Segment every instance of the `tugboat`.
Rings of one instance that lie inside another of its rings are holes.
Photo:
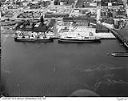
[[[90,32],[89,36],[82,36],[78,34],[78,37],[71,37],[65,36],[67,37],[62,37],[57,41],[59,42],[72,43],[81,43],[94,42],[100,42],[100,38],[95,36],[94,36],[92,32]]]

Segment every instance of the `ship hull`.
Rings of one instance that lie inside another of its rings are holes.
[[[69,43],[88,43],[101,42],[100,39],[87,39],[83,40],[75,39],[59,39],[58,42]]]
[[[48,42],[53,42],[53,39],[52,38],[46,39],[29,39],[21,38],[23,39],[15,38],[13,39],[17,42],[45,42],[43,43]]]

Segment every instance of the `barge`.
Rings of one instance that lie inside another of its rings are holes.
[[[58,41],[58,42],[62,42],[73,43],[88,43],[97,42],[101,42],[101,38],[94,36],[84,36],[78,35],[80,36],[72,37],[67,36],[65,37],[61,37]]]
[[[128,52],[113,52],[111,55],[115,57],[128,57]]]

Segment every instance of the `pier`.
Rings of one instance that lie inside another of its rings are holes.
[[[125,46],[126,47],[128,48],[128,30],[124,29],[119,30],[111,29],[112,32],[117,38],[118,39],[122,42]]]
[[[107,23],[107,25],[105,24],[100,24],[102,25],[110,30],[116,38],[122,42],[127,49],[128,47],[128,25],[126,26],[124,26],[126,27],[118,30],[111,27],[112,26],[109,27]]]

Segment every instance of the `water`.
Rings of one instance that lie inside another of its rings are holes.
[[[116,40],[104,40],[100,43],[95,43],[89,44],[91,43],[79,44],[58,44],[57,40],[54,41],[54,43],[26,43],[14,42],[13,38],[9,35],[2,35],[2,65],[1,69],[2,73],[2,81],[5,88],[6,92],[10,96],[69,96],[75,91],[81,89],[88,89],[93,91],[97,93],[101,96],[126,96],[128,93],[128,57],[111,57],[110,53],[118,51],[126,51],[124,47],[120,45],[120,43]]]

